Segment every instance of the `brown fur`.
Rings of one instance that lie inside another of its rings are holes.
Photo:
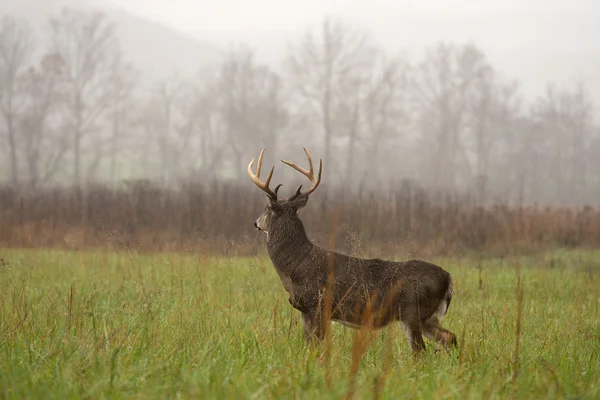
[[[268,253],[289,296],[289,301],[292,306],[302,312],[305,335],[310,339],[323,340],[326,326],[323,317],[325,303],[323,296],[327,284],[329,265],[333,267],[333,285],[331,299],[331,319],[354,328],[367,324],[375,329],[382,328],[395,321],[401,321],[414,354],[425,350],[423,335],[448,347],[457,345],[456,335],[440,326],[440,319],[446,313],[452,298],[452,280],[450,274],[439,266],[420,260],[397,262],[379,259],[362,259],[335,252],[331,252],[312,243],[306,233],[297,211],[306,205],[309,195],[319,183],[313,177],[313,188],[306,193],[301,193],[300,189],[289,199],[277,200],[277,190],[268,192],[268,204],[264,212],[255,223],[255,227],[268,233],[267,245]]]

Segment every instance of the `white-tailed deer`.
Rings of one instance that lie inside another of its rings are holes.
[[[309,164],[309,170],[287,161],[281,160],[307,177],[312,184],[309,190],[302,192],[302,184],[293,196],[279,200],[277,194],[280,184],[272,191],[269,186],[274,170],[274,165],[264,183],[260,178],[264,148],[259,155],[256,174],[252,170],[255,158],[248,165],[248,175],[257,186],[267,193],[268,203],[264,212],[253,224],[256,228],[267,233],[267,247],[270,258],[289,296],[289,303],[302,313],[304,331],[307,338],[323,339],[326,325],[332,320],[355,329],[367,323],[374,329],[383,328],[394,321],[401,321],[412,351],[416,354],[425,349],[423,335],[442,344],[446,348],[457,345],[456,335],[440,326],[440,320],[446,314],[452,298],[452,282],[450,274],[439,266],[420,260],[396,262],[379,259],[362,259],[327,250],[311,243],[296,212],[306,205],[310,194],[319,186],[321,179],[322,161],[320,161],[318,176],[315,178],[311,156],[304,148]],[[329,302],[323,300],[329,278],[333,286],[328,290]],[[322,318],[327,314],[331,318]],[[325,309],[327,303],[331,308]]]

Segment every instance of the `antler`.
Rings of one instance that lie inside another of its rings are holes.
[[[260,181],[260,174],[262,163],[262,159],[265,149],[261,150],[258,160],[256,176],[253,172],[252,167],[254,163],[255,159],[253,158],[248,166],[248,174],[251,179],[257,186],[268,194],[268,196],[274,200],[277,200],[277,192],[280,185],[273,191],[269,188],[269,186],[274,170],[274,165],[272,168],[265,182]]]
[[[307,177],[308,177],[312,184],[311,188],[306,191],[301,193],[302,184],[298,189],[296,193],[292,198],[295,198],[300,195],[308,195],[315,191],[319,185],[321,180],[322,166],[322,160],[320,160],[318,176],[315,180],[313,166],[311,157],[306,148],[303,148],[307,156],[309,164],[309,171],[293,163],[281,159],[282,162],[295,169]]]

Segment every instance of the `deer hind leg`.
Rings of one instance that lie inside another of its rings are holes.
[[[413,323],[401,322],[408,342],[414,355],[416,355],[426,350],[426,347],[423,338],[423,333],[419,323]]]
[[[401,321],[407,340],[411,347],[413,354],[416,355],[426,350],[426,347],[423,338],[423,332],[420,320],[416,311],[410,310],[402,310],[405,312],[401,316]]]
[[[428,339],[433,340],[441,344],[447,349],[458,346],[457,338],[455,334],[446,329],[441,326],[440,321],[437,315],[433,315],[433,316],[426,320],[423,325],[423,332]]]

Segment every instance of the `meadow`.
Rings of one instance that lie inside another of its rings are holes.
[[[270,261],[263,256],[241,257],[210,256],[206,253],[145,253],[133,251],[84,251],[0,248],[0,397],[8,399],[122,398],[127,399],[145,398],[336,399],[344,398],[475,399],[502,398],[600,398],[600,250],[555,250],[526,255],[489,258],[462,256],[431,258],[453,274],[456,292],[443,325],[457,334],[460,346],[457,350],[436,352],[432,342],[421,359],[414,360],[399,324],[372,333],[355,331],[333,323],[332,344],[313,347],[305,345],[298,311],[292,309]]]

